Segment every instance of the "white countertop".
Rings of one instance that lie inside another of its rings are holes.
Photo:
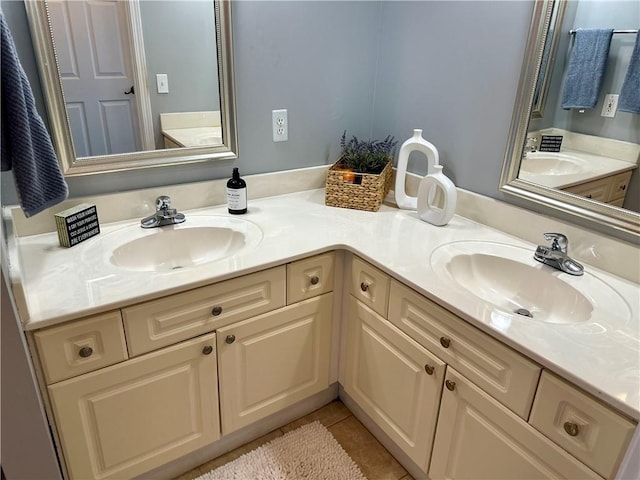
[[[162,134],[177,144],[186,147],[194,147],[216,145],[222,145],[222,128],[219,126],[204,126],[202,127],[179,128],[163,129]]]
[[[522,166],[518,178],[551,188],[563,189],[638,168],[636,164],[621,160],[597,154],[590,153],[577,150],[563,148],[560,154],[564,154],[575,157],[588,165],[588,169],[574,173],[549,175],[529,172]],[[551,152],[542,152],[538,151],[533,155],[546,155],[553,156],[558,154]],[[527,161],[536,162],[531,156]]]
[[[430,264],[431,253],[438,247],[452,241],[473,240],[500,242],[535,250],[535,245],[457,215],[444,227],[436,227],[419,220],[416,213],[383,205],[378,213],[328,207],[324,205],[324,190],[320,189],[249,201],[249,212],[241,218],[259,225],[264,237],[258,246],[224,260],[165,273],[123,271],[108,263],[108,252],[100,252],[100,238],[124,226],[138,223],[139,219],[103,225],[100,235],[69,249],[60,247],[55,232],[12,239],[10,243],[10,275],[26,331],[117,308],[260,270],[325,251],[343,249],[356,253],[407,285],[454,312],[472,324],[578,385],[635,419],[640,418],[640,295],[638,285],[587,265],[586,274],[604,281],[620,293],[629,307],[630,318],[620,318],[615,312],[577,324],[553,324],[515,315],[496,315],[495,308],[434,272]],[[228,215],[226,205],[184,212],[187,217],[195,215]],[[531,259],[531,264],[541,268],[550,268]],[[583,277],[571,277],[577,282]]]

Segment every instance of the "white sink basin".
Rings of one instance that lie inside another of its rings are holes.
[[[588,166],[585,161],[578,157],[562,153],[544,152],[527,153],[521,164],[521,170],[528,173],[540,175],[551,175],[555,176],[562,175],[568,175],[585,172],[587,171]]]
[[[104,235],[85,254],[95,254],[95,248],[99,249],[111,265],[124,270],[166,272],[205,264],[230,257],[248,249],[254,248],[261,242],[263,234],[260,228],[251,222],[240,219],[221,216],[207,216],[187,215],[185,223],[157,228],[144,229],[137,225],[131,225]]]
[[[533,260],[533,250],[500,243],[477,241],[463,241],[446,244],[433,251],[430,262],[436,273],[456,287],[467,291],[506,315],[524,318],[528,320],[562,324],[572,324],[591,321],[602,313],[619,316],[625,322],[631,319],[631,311],[628,305],[615,289],[586,270],[582,277],[574,277]]]

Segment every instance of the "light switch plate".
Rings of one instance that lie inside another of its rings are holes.
[[[158,74],[156,75],[157,87],[157,93],[162,94],[168,94],[169,92],[168,79],[168,75],[166,74]]]

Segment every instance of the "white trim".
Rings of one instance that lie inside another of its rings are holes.
[[[154,128],[150,97],[147,79],[147,67],[142,26],[142,21],[139,0],[130,0],[126,3],[128,4],[127,13],[128,25],[130,29],[132,66],[135,89],[135,102],[138,113],[140,136],[142,150],[156,150]]]

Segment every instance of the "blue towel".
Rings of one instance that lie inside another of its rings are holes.
[[[581,109],[594,108],[597,103],[600,89],[605,72],[613,29],[578,29],[575,34],[574,43],[569,62],[567,74],[565,81],[562,102],[562,109]]]
[[[48,133],[41,118],[38,114],[30,85],[18,58],[13,39],[3,15],[0,11],[1,73],[1,134],[0,167],[2,171],[12,170],[19,200],[25,216],[29,217],[66,199],[68,195],[68,189],[63,177]]]
[[[640,34],[637,34],[635,45],[631,56],[630,61],[620,95],[618,105],[618,110],[631,113],[640,114]]]

